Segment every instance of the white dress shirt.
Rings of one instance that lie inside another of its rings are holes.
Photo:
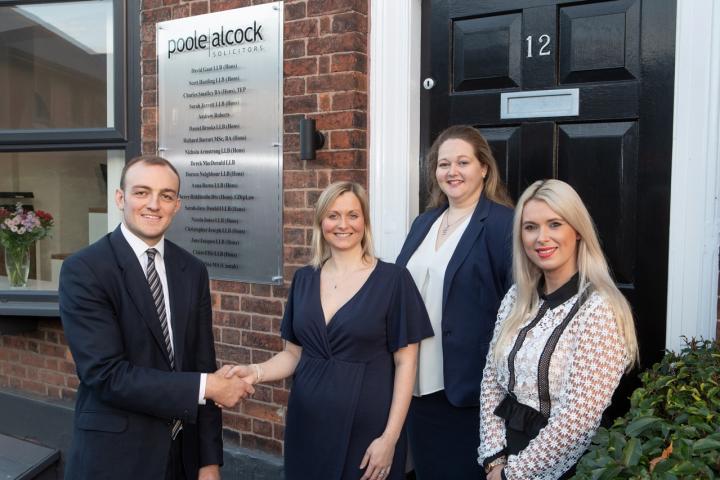
[[[170,340],[173,351],[175,350],[172,323],[172,312],[169,301],[169,294],[166,271],[164,263],[164,236],[154,245],[149,245],[133,233],[122,222],[121,227],[121,232],[136,256],[146,277],[147,277],[147,265],[148,261],[147,250],[153,247],[157,252],[154,258],[155,267],[159,277],[162,286]],[[206,404],[205,397],[205,388],[207,377],[207,373],[201,373],[198,403],[202,405]]]
[[[424,339],[420,342],[418,356],[417,380],[413,392],[415,396],[427,395],[444,389],[443,358],[442,338],[441,331],[444,276],[449,262],[462,236],[470,221],[471,215],[466,219],[448,236],[440,247],[436,251],[435,247],[439,229],[445,215],[440,215],[433,224],[423,241],[408,261],[407,267],[424,301],[435,336]]]

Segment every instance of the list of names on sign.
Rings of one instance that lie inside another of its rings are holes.
[[[282,6],[277,2],[160,23],[157,28],[159,115],[159,153],[171,161],[180,173],[182,206],[167,236],[205,262],[212,278],[274,284],[282,280]]]

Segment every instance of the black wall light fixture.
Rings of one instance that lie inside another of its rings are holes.
[[[300,120],[300,160],[314,160],[316,151],[317,149],[321,149],[325,143],[325,135],[318,131],[316,131],[316,120],[306,118]]]

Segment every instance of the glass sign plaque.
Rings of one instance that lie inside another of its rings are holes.
[[[283,10],[281,1],[266,4],[158,23],[156,36],[158,67],[158,153],[172,162],[181,175],[181,208],[167,236],[207,264],[211,278],[261,283],[282,283],[282,152]]]

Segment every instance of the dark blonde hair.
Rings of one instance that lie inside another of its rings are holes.
[[[452,139],[463,140],[472,146],[475,156],[479,162],[487,167],[487,174],[484,180],[483,193],[489,200],[513,209],[513,204],[507,192],[506,186],[500,177],[498,166],[487,141],[477,129],[468,125],[456,125],[447,128],[439,134],[433,143],[427,155],[428,170],[427,175],[429,197],[428,208],[434,208],[447,204],[448,200],[438,184],[435,174],[437,168],[439,147],[446,141]]]
[[[359,201],[364,219],[364,235],[361,241],[361,245],[363,252],[363,260],[368,261],[374,260],[374,254],[368,198],[365,189],[358,183],[347,181],[331,183],[320,195],[315,206],[312,229],[311,256],[310,264],[318,270],[331,255],[330,249],[322,233],[322,222],[334,202],[342,195],[346,193],[353,193]]]

